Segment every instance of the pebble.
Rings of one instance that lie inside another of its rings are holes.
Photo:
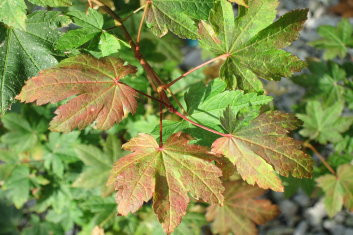
[[[347,217],[345,221],[345,225],[351,227],[353,227],[353,215],[352,217],[351,215]]]
[[[294,201],[302,207],[306,207],[305,208],[310,206],[311,202],[310,198],[305,194],[304,193],[300,193],[296,195],[295,195],[293,199]]]
[[[310,225],[314,226],[315,227],[320,226],[323,219],[327,214],[324,204],[322,200],[321,200],[318,202],[312,207],[306,210],[305,215],[305,216],[309,221]]]
[[[331,232],[332,234],[337,235],[344,235],[346,230],[346,228],[342,225],[338,224],[333,220],[325,220],[323,224],[323,227]]]
[[[306,235],[307,231],[309,227],[309,224],[305,221],[301,221],[303,222],[300,222],[298,226],[297,226],[293,235]]]
[[[344,235],[353,235],[353,229],[349,228],[345,230]]]

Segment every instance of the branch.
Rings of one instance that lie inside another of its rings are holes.
[[[167,89],[173,85],[180,80],[197,70],[202,68],[207,65],[212,63],[220,59],[229,57],[231,55],[227,53],[228,54],[224,54],[210,60],[196,67],[185,73],[176,79],[169,83],[158,87],[158,90],[163,90]]]
[[[98,0],[90,0],[100,5],[101,9],[111,16],[116,22],[118,26],[120,26],[123,32],[126,39],[130,45],[134,53],[135,57],[139,62],[144,69],[147,75],[147,77],[153,89],[157,92],[159,93],[159,94],[164,102],[169,104],[170,102],[165,92],[163,91],[158,92],[157,89],[158,86],[164,85],[164,84],[147,61],[145,60],[140,51],[140,46],[136,45],[130,34],[126,28],[122,20],[116,13],[103,3]]]
[[[318,151],[315,147],[308,142],[304,142],[303,146],[306,148],[308,148],[314,152],[319,159],[324,165],[332,174],[336,176],[336,172],[334,170],[328,163],[325,159]]]
[[[193,125],[203,129],[207,131],[223,137],[228,137],[233,136],[230,134],[225,134],[212,129],[197,123],[191,120],[184,115],[179,112],[170,104],[168,104],[163,101],[159,99],[144,93],[145,92],[140,91],[129,86],[129,87],[138,93],[144,96],[161,104],[165,106],[170,112],[175,114],[184,120],[192,124]],[[128,85],[122,82],[119,83],[121,83],[127,86],[128,86]]]

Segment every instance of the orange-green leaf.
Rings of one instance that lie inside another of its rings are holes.
[[[237,130],[228,137],[223,137],[216,140],[212,146],[212,151],[218,154],[222,154],[229,159],[232,163],[236,165],[238,172],[244,180],[253,185],[256,183],[261,187],[265,189],[271,189],[277,191],[283,191],[283,186],[277,174],[285,176],[291,175],[298,178],[311,177],[312,167],[312,159],[300,149],[301,143],[287,136],[288,132],[296,128],[298,124],[298,120],[293,115],[281,113],[282,112],[274,111],[262,114],[247,125]],[[234,122],[237,120],[229,120]]]
[[[213,221],[212,226],[213,232],[219,234],[228,234],[232,232],[236,235],[256,235],[257,233],[256,224],[264,224],[278,215],[278,208],[269,201],[267,200],[254,199],[264,194],[265,191],[257,187],[251,186],[246,184],[242,181],[225,182],[224,206],[213,205],[208,208],[206,216],[207,220]]]
[[[39,105],[57,102],[73,96],[67,103],[59,107],[55,112],[57,116],[50,122],[50,130],[57,131],[68,132],[76,128],[82,129],[94,122],[97,129],[106,130],[113,126],[113,124],[119,122],[130,112],[134,113],[137,105],[136,98],[137,94],[133,89],[128,86],[121,83],[120,79],[127,75],[132,74],[136,72],[136,68],[129,65],[124,65],[124,61],[113,57],[107,57],[99,60],[89,55],[79,55],[64,60],[56,67],[42,71],[38,76],[34,77],[27,81],[21,92],[16,98],[24,102],[35,102]]]
[[[338,167],[337,172],[337,177],[333,175],[325,175],[320,177],[316,180],[318,184],[323,190],[325,192],[324,203],[329,216],[332,217],[336,214],[341,210],[343,206],[352,211],[353,211],[353,166],[349,164],[345,164]]]
[[[185,214],[190,200],[188,196],[188,192],[193,197],[212,204],[219,204],[223,203],[223,198],[222,193],[224,189],[219,178],[222,174],[220,169],[207,159],[214,156],[209,155],[207,149],[200,146],[188,144],[190,137],[182,133],[178,133],[171,136],[161,149],[153,137],[146,134],[141,134],[127,143],[122,147],[126,150],[132,151],[132,153],[118,160],[114,167],[115,186],[117,191],[116,199],[118,204],[118,214],[126,215],[130,212],[135,212],[141,207],[143,203],[148,201],[153,197],[153,208],[166,233],[171,233],[176,226],[180,224],[182,218]]]

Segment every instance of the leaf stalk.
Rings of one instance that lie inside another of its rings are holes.
[[[335,171],[329,164],[325,159],[319,152],[315,147],[308,142],[304,142],[303,146],[306,148],[307,148],[313,151],[315,154],[327,169],[335,176],[337,176]]]

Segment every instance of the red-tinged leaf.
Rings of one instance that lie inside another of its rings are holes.
[[[124,61],[113,57],[107,57],[100,60],[88,55],[79,55],[64,60],[56,67],[42,71],[38,76],[34,77],[27,81],[21,92],[16,98],[24,102],[35,102],[39,105],[50,103],[54,103],[72,96],[76,96],[60,107],[55,112],[57,116],[50,122],[50,129],[54,131],[68,132],[76,128],[83,129],[94,121],[97,129],[106,130],[113,126],[113,124],[119,122],[130,112],[134,113],[136,109],[137,103],[135,98],[137,95],[133,89],[119,81],[123,77],[136,72],[136,68],[129,65],[124,65]]]
[[[257,234],[256,224],[263,224],[276,217],[279,212],[277,207],[267,200],[254,199],[264,194],[265,191],[257,187],[251,186],[246,184],[242,181],[231,181],[224,184],[226,189],[224,195],[224,206],[213,205],[208,208],[206,216],[207,220],[212,221],[212,229],[214,233],[221,234],[228,234],[232,232],[236,235],[248,235]]]
[[[182,133],[178,133],[171,136],[161,149],[153,137],[146,134],[141,134],[127,143],[122,147],[126,150],[132,151],[132,153],[118,160],[114,167],[115,186],[117,191],[116,199],[118,204],[118,213],[124,215],[136,211],[153,196],[153,208],[164,228],[167,233],[171,233],[174,229],[181,221],[186,212],[189,201],[188,193],[195,198],[213,204],[219,204],[223,203],[223,198],[222,193],[224,189],[219,178],[222,174],[221,170],[208,160],[214,157],[208,154],[206,148],[200,146],[188,144],[190,137]]]
[[[287,136],[289,131],[295,129],[298,124],[298,120],[292,115],[275,111],[264,113],[257,118],[250,122],[250,124],[236,131],[230,136],[217,139],[212,146],[212,153],[222,154],[235,164],[238,172],[246,182],[252,185],[256,183],[261,187],[265,189],[271,189],[277,191],[283,191],[283,186],[276,172],[284,176],[291,175],[298,178],[311,177],[312,167],[313,161],[307,154],[300,150],[301,146],[300,142],[293,139]]]

